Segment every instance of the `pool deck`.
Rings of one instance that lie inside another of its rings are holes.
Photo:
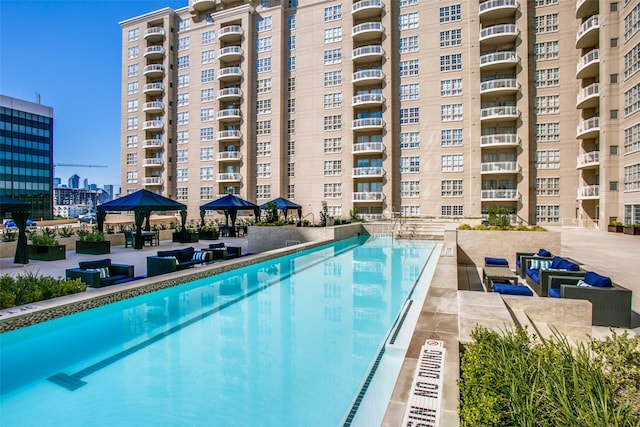
[[[501,298],[499,294],[458,290],[458,271],[455,242],[448,242],[446,237],[434,275],[403,364],[392,394],[382,426],[401,426],[421,347],[427,338],[443,341],[446,351],[443,390],[439,414],[439,426],[459,426],[457,410],[458,403],[459,351],[460,343],[468,342],[470,330],[477,324],[496,329],[515,324],[511,312],[524,297]],[[631,333],[640,333],[640,266],[637,259],[640,252],[640,237],[589,230],[558,227],[550,230],[561,232],[561,255],[579,260],[583,263],[583,268],[607,275],[615,282],[633,290],[632,307],[633,311]],[[162,240],[159,246],[145,246],[141,251],[114,245],[109,255],[86,255],[68,251],[66,260],[50,262],[32,260],[27,266],[13,264],[13,258],[0,258],[0,274],[21,274],[27,272],[64,278],[66,268],[77,267],[79,261],[111,258],[112,262],[134,265],[136,277],[146,275],[146,257],[154,254],[159,250],[192,246],[197,249],[207,246],[211,241],[202,241],[190,244],[180,244]],[[610,333],[607,327],[584,327],[584,322],[580,315],[581,307],[568,305],[562,309],[564,313],[578,313],[563,318],[565,329],[577,339],[587,333],[600,338]],[[241,246],[243,254],[247,252],[247,238],[220,238],[229,246]],[[534,297],[525,301],[546,304],[551,300]],[[89,288],[85,297],[89,297],[92,292],[101,293],[110,288],[93,289]],[[125,284],[129,287],[136,287],[136,281]],[[553,328],[554,322],[550,321],[548,326]],[[45,305],[40,302],[32,305]],[[65,298],[59,298],[61,304]]]

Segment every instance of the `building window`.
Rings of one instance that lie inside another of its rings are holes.
[[[400,156],[400,173],[420,173],[420,160],[419,156]]]
[[[134,112],[138,111],[138,100],[136,99],[134,100],[128,100],[127,103],[127,112]]]
[[[271,185],[256,185],[256,198],[259,199],[270,199],[271,197]]]
[[[559,113],[559,95],[551,95],[549,96],[539,96],[535,98],[535,113],[539,115],[548,114],[555,114]]]
[[[336,71],[325,72],[324,75],[324,87],[328,87],[337,86],[341,85],[342,81],[341,70]]]
[[[137,59],[139,56],[139,47],[137,46],[132,46],[134,47],[129,47],[127,50],[127,56],[129,60]]]
[[[560,169],[560,150],[537,150],[536,153],[536,169]]]
[[[256,121],[256,135],[270,135],[271,133],[271,122],[270,120],[266,120],[264,121]]]
[[[296,102],[295,98],[293,98],[287,100],[287,112],[290,113],[295,113]]]
[[[214,148],[212,147],[202,147],[200,150],[200,160],[203,161],[210,161],[214,159]]]
[[[271,70],[271,57],[266,57],[268,58],[260,58],[256,60],[256,72],[259,73],[270,72]]]
[[[440,71],[443,72],[457,71],[462,69],[462,54],[454,54],[450,55],[444,55],[440,56]]]
[[[188,200],[188,188],[186,188],[178,187],[176,190],[176,199],[179,200]]]
[[[295,155],[295,141],[288,141],[287,146],[287,153],[290,157],[291,156]]]
[[[640,67],[640,44],[636,44],[628,53],[624,55],[624,79],[626,80],[637,72]]]
[[[419,124],[419,107],[412,107],[410,108],[400,108],[400,124]]]
[[[257,80],[257,93],[266,93],[271,92],[271,85],[272,79],[270,78],[264,78],[266,79],[261,79]]]
[[[288,58],[288,71],[295,71],[296,67],[296,57],[294,56]]]
[[[441,180],[441,197],[463,197],[463,180]]]
[[[552,41],[548,42],[535,43],[534,47],[535,57],[536,61],[554,60],[559,58],[559,41]]]
[[[452,146],[463,146],[463,129],[442,129],[441,132],[441,146],[445,147]]]
[[[411,132],[400,132],[400,149],[416,149],[420,147],[420,132],[415,131]]]
[[[289,36],[288,39],[288,48],[290,51],[296,49],[296,37],[295,35],[293,36]]]
[[[215,195],[214,194],[214,187],[200,187],[200,199],[203,200],[210,200],[214,199]]]
[[[631,12],[624,17],[624,36],[625,42],[629,40],[632,36],[640,30],[640,3],[633,8]]]
[[[271,164],[269,163],[257,163],[256,166],[256,177],[259,178],[267,178],[271,177]]]
[[[609,190],[612,191],[616,192],[618,191],[619,183],[618,181],[610,181],[609,184]]]
[[[190,18],[185,18],[187,19],[179,19],[178,22],[178,32],[186,31],[189,30],[190,26]]]
[[[176,169],[177,178],[177,182],[187,182],[188,180],[188,169],[184,168],[180,168]]]
[[[552,87],[559,86],[559,68],[555,67],[557,68],[541,69],[535,71],[535,77],[536,87]]]
[[[263,100],[258,100],[256,104],[256,114],[266,114],[271,113],[271,99],[261,99]]]
[[[178,70],[185,69],[189,67],[189,55],[184,55],[186,56],[182,56],[178,57],[177,62],[178,65],[177,66]]]
[[[126,144],[127,148],[136,148],[138,145],[138,136],[136,135],[130,135],[126,137]]]
[[[214,30],[210,30],[202,33],[202,40],[201,44],[204,46],[205,45],[213,44],[215,40],[215,32]]]
[[[133,166],[137,165],[137,153],[127,153],[126,156],[126,165],[129,166]]]
[[[458,46],[462,44],[462,29],[454,29],[452,30],[440,31],[440,47],[445,48],[454,46]]]
[[[259,33],[267,31],[270,31],[272,28],[272,17],[270,16],[267,16],[259,18],[256,21],[256,31]]]
[[[412,59],[414,60],[401,61],[399,67],[400,68],[399,73],[401,77],[414,76],[419,75],[419,61],[416,59]]]
[[[138,28],[134,28],[127,31],[128,36],[127,38],[128,40],[128,42],[133,42],[139,40],[139,30]]]
[[[610,119],[618,119],[618,111],[617,109],[614,109],[610,110]]]
[[[463,81],[460,77],[459,79],[453,79],[441,80],[440,84],[441,96],[442,97],[455,96],[462,95]]]
[[[272,37],[268,37],[258,38],[256,41],[256,52],[261,53],[259,52],[271,51],[272,49]]]
[[[323,149],[324,154],[333,153],[340,153],[341,151],[342,145],[340,136],[335,138],[324,138]]]
[[[180,130],[182,131],[177,131],[176,136],[177,134],[177,144],[187,144],[188,142],[188,131],[186,130]]]
[[[463,171],[463,154],[455,154],[453,155],[441,155],[441,172],[459,172]]]
[[[290,30],[295,29],[296,29],[296,15],[291,15],[287,17],[288,23],[288,27]]]
[[[132,118],[127,118],[127,130],[133,130],[138,128],[138,118],[134,118],[136,117]]]
[[[184,163],[188,162],[188,149],[181,149],[176,151],[176,162],[179,163]]]
[[[127,76],[130,77],[134,77],[138,75],[138,72],[139,68],[138,64],[132,64],[127,66]]]
[[[188,87],[189,85],[189,75],[187,74],[183,74],[185,75],[179,75],[177,81],[177,87],[180,88]]]
[[[536,196],[559,196],[560,184],[560,177],[550,177],[548,178],[536,178]]]
[[[331,116],[325,116],[324,119],[324,131],[332,131],[341,130],[342,126],[341,115],[335,115]]]
[[[535,33],[538,34],[553,32],[557,32],[559,28],[558,24],[559,22],[558,13],[554,13],[552,14],[536,16],[534,17],[535,24]]]
[[[342,6],[340,5],[335,5],[337,6],[332,6],[324,8],[324,22],[329,22],[337,20],[340,20],[342,17]]]
[[[629,90],[624,93],[624,105],[625,117],[639,110],[640,108],[640,84],[637,84]]]
[[[640,190],[640,163],[624,167],[624,191]]]
[[[399,8],[416,5],[418,4],[418,0],[399,0]]]
[[[341,198],[342,194],[341,183],[325,183],[323,187],[323,197],[327,199],[334,199]]]
[[[287,185],[287,198],[292,199],[296,198],[295,197],[295,186],[294,184],[291,184]]]
[[[203,141],[210,141],[214,140],[214,128],[212,127],[206,127],[208,128],[204,128],[200,129],[200,140]]]
[[[187,112],[178,112],[177,115],[177,124],[180,125],[184,125],[188,124],[189,120],[189,113]]]
[[[419,49],[418,41],[418,37],[416,34],[415,36],[403,37],[399,39],[399,53],[401,54],[413,52],[417,52]]]
[[[287,81],[287,86],[288,92],[292,92],[295,91],[296,87],[296,81],[295,77],[289,77]]]
[[[127,94],[130,95],[137,94],[138,92],[138,82],[129,82],[127,85]]]
[[[214,69],[207,69],[201,71],[201,83],[205,83],[214,82],[215,80],[215,76]]]
[[[324,30],[324,43],[326,44],[343,41],[342,40],[342,28],[340,27],[336,27],[332,28],[329,28]]]
[[[420,182],[416,180],[417,181],[400,181],[400,198],[420,198]]]
[[[401,215],[405,217],[418,217],[420,214],[420,208],[419,206],[411,205],[410,206],[402,205],[400,208]]]
[[[256,157],[267,157],[271,155],[271,144],[270,140],[265,142],[256,142]]]
[[[189,104],[189,93],[187,92],[185,93],[181,93],[177,94],[176,102],[177,106],[185,106]]]
[[[440,7],[439,12],[439,21],[441,24],[444,23],[459,21],[462,19],[461,11],[461,7],[460,3],[455,5]]]
[[[342,104],[342,93],[338,92],[338,93],[325,94],[323,97],[324,101],[324,109],[326,109],[341,108]]]
[[[398,29],[402,31],[402,30],[406,30],[418,28],[419,23],[418,16],[418,12],[410,12],[412,13],[403,14],[399,15],[398,22]]]
[[[127,174],[127,184],[134,184],[138,182],[138,172],[136,171],[128,171]]]
[[[178,51],[181,51],[189,49],[190,45],[190,37],[188,36],[184,37],[180,37],[178,40]]]
[[[560,209],[559,205],[536,205],[536,223],[560,223]]]
[[[618,74],[610,74],[610,83],[613,84],[617,84],[618,82]]]
[[[453,216],[454,217],[459,217],[464,216],[463,205],[444,205],[442,206],[441,207],[441,216],[449,217]]]
[[[337,48],[335,49],[325,50],[324,53],[324,65],[328,65],[337,64],[342,62],[342,59],[341,48]]]
[[[341,175],[341,160],[331,160],[327,161],[324,161],[324,176],[337,176]]]
[[[618,154],[618,146],[616,145],[611,145],[610,148],[610,155],[615,156],[619,155]]]
[[[287,165],[287,176],[290,177],[294,177],[295,175],[295,163],[293,162],[289,162]]]
[[[201,103],[210,102],[215,100],[215,96],[214,89],[212,88],[208,88],[206,89],[202,89],[201,92]]]
[[[215,120],[215,117],[214,108],[202,108],[200,111],[200,121],[202,122],[206,122]]]
[[[638,151],[640,150],[640,124],[636,124],[628,128],[624,129],[624,153],[627,154]]]
[[[550,123],[536,123],[536,142],[555,142],[560,141],[560,126],[559,122],[554,122]]]
[[[215,60],[215,52],[212,48],[211,50],[207,50],[202,52],[201,55],[201,62],[202,64],[206,64],[213,63]]]
[[[454,121],[458,121],[463,119],[463,104],[449,104],[441,105],[441,121],[444,122]]]
[[[400,95],[400,100],[402,101],[411,100],[415,100],[419,99],[419,84],[417,83],[408,84],[400,85],[399,89]]]
[[[535,0],[535,2],[534,4],[536,8],[541,7],[557,4],[559,4],[559,0]]]
[[[289,135],[294,134],[295,134],[295,121],[294,119],[290,119],[287,123],[287,131]]]

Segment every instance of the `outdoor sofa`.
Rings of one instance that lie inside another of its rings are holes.
[[[240,257],[241,255],[241,247],[236,247],[226,246],[224,242],[220,242],[216,243],[211,243],[208,247],[202,248],[202,251],[206,251],[211,253],[211,260],[225,260]]]
[[[563,257],[556,256],[549,260],[542,257],[536,258],[524,258],[522,268],[525,268],[526,278],[526,282],[533,291],[538,295],[542,297],[548,296],[549,282],[549,277],[553,275],[558,276],[567,276],[580,278],[584,276],[585,271],[580,268],[578,264]]]
[[[632,291],[611,281],[609,277],[600,275],[594,272],[586,272],[580,277],[557,276],[551,275],[549,279],[549,296],[559,298],[583,299],[592,302],[592,324],[600,326],[612,326],[629,328],[631,320]]]
[[[150,277],[172,272],[186,269],[198,264],[202,264],[212,260],[210,252],[204,251],[197,251],[191,246],[186,248],[162,251],[158,251],[156,256],[151,256],[147,257],[147,276]]]
[[[535,258],[542,258],[552,260],[553,256],[551,252],[541,247],[536,253],[528,252],[516,252],[516,258],[515,262],[516,268],[516,274],[522,278],[526,278],[526,267],[522,268],[523,265],[526,265],[526,259]]]
[[[66,269],[66,279],[75,279],[79,278],[90,287],[97,288],[126,282],[134,277],[134,265],[112,264],[111,259],[108,258],[99,260],[79,262],[79,268]]]

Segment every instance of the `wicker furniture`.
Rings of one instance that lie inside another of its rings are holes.
[[[79,268],[66,269],[66,279],[73,279],[79,278],[90,287],[97,288],[103,287],[125,282],[134,277],[134,265],[112,264],[110,259],[102,259],[93,261],[79,262]]]

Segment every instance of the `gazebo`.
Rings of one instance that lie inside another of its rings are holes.
[[[97,206],[97,215],[98,229],[102,232],[104,224],[104,220],[108,211],[134,211],[135,218],[136,232],[134,243],[134,249],[142,249],[143,244],[142,235],[142,226],[145,219],[146,219],[145,231],[150,231],[150,215],[152,211],[164,211],[179,210],[181,216],[182,232],[186,234],[186,205],[173,200],[156,193],[143,189],[130,194]]]
[[[228,225],[229,217],[231,220],[230,236],[235,238],[235,223],[237,216],[237,211],[252,210],[257,220],[259,213],[259,206],[236,196],[232,194],[228,194],[218,199],[210,202],[200,207],[201,224],[204,225],[205,210],[210,210],[223,211],[225,216],[225,225]]]
[[[14,263],[19,264],[28,264],[29,262],[27,248],[26,226],[26,222],[29,217],[31,207],[28,203],[5,196],[0,195],[0,217],[10,213],[18,228],[18,237],[16,246],[16,250],[14,258]]]
[[[285,219],[289,210],[296,210],[300,221],[302,217],[302,206],[281,197],[277,198],[272,200],[259,206],[263,210],[267,209],[269,204],[273,202],[277,203],[276,204],[276,209],[282,211]]]

